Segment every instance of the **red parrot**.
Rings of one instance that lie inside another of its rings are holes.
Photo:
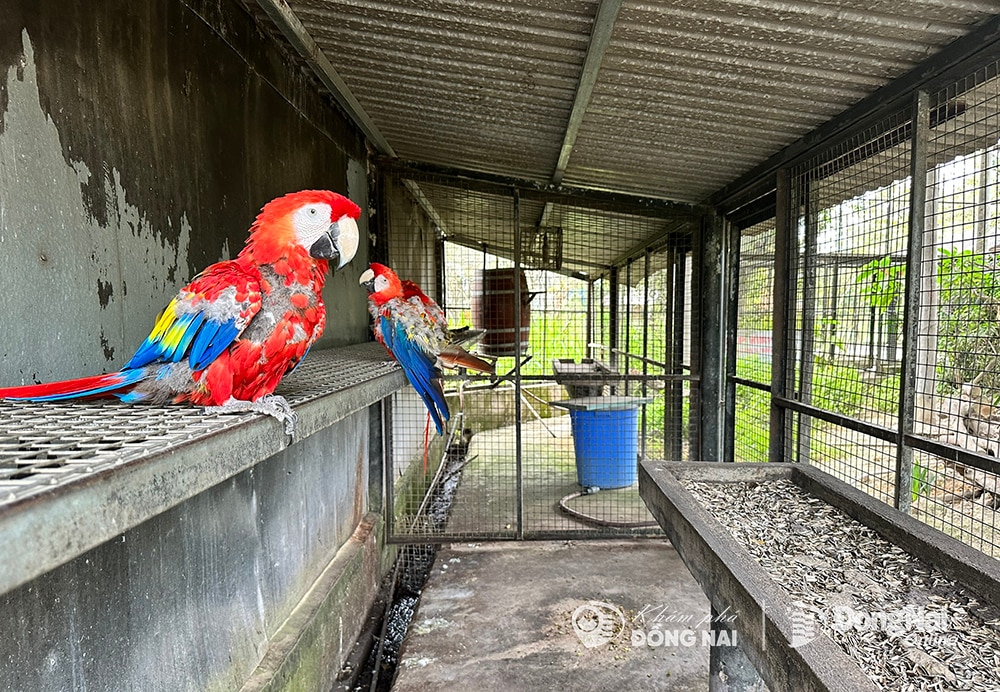
[[[373,263],[360,277],[360,282],[369,291],[369,307],[374,319],[373,331],[376,338],[401,365],[408,379],[423,400],[440,434],[450,415],[443,391],[440,368],[464,368],[495,374],[494,366],[453,343],[445,325],[444,314],[440,307],[414,284],[416,291],[408,300],[402,283],[393,270],[379,263]]]
[[[208,407],[209,412],[258,411],[282,420],[289,435],[294,433],[295,415],[285,398],[272,394],[282,378],[300,362],[325,327],[326,313],[321,294],[330,262],[337,271],[350,261],[358,249],[360,208],[348,198],[330,191],[308,190],[287,194],[266,204],[251,226],[245,245],[236,258],[211,265],[180,290],[159,316],[151,333],[120,371],[72,380],[0,389],[0,399],[46,401],[116,396],[124,402],[173,403],[187,402]]]

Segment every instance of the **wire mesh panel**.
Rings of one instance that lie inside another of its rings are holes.
[[[997,513],[1000,508],[1000,475],[955,462],[930,453],[915,452],[913,463],[914,470],[909,489],[913,515],[932,526],[994,557],[1000,558],[1000,524],[997,520]]]
[[[998,207],[1000,156],[997,141],[1000,136],[1000,89],[995,64],[930,96],[929,160],[921,253],[914,260],[919,267],[919,280],[914,395],[914,433],[919,439],[943,442],[954,449],[946,455],[959,461],[947,461],[933,454],[914,454],[912,503],[918,516],[996,556],[998,543],[994,527],[998,524],[996,491],[1000,429],[1000,417],[994,411],[1000,400],[1000,298]]]
[[[772,321],[774,282],[775,230],[773,219],[743,230],[740,237],[739,282],[737,317],[735,411],[733,437],[734,457],[736,461],[764,462],[768,460],[772,345]]]
[[[432,268],[417,269],[413,257],[431,257],[431,253],[405,249],[427,241],[426,230],[432,226],[440,243],[440,301],[453,332],[469,327],[478,337],[464,345],[495,364],[495,376],[463,372],[445,375],[443,383],[453,418],[442,436],[427,425],[422,403],[411,391],[403,391],[392,401],[392,540],[408,542],[470,538],[515,538],[660,532],[637,492],[637,460],[642,457],[685,458],[690,426],[687,401],[696,378],[689,372],[691,275],[686,229],[675,220],[552,195],[543,200],[506,188],[401,172],[386,188],[397,197],[390,204],[389,262],[402,247],[407,271],[434,277]]]
[[[902,353],[903,302],[909,222],[910,162],[908,115],[903,112],[883,119],[839,145],[816,156],[794,171],[792,187],[797,197],[799,248],[797,266],[798,304],[794,352],[797,364],[794,386],[799,401],[832,414],[844,422],[819,424],[810,415],[797,418],[795,454],[798,461],[809,461],[875,495],[884,496],[879,484],[862,482],[866,478],[895,478],[895,454],[859,454],[858,438],[873,427],[891,437],[897,429]]]
[[[869,127],[815,154],[789,172],[792,219],[794,333],[787,335],[790,401],[779,401],[794,421],[785,432],[792,460],[811,463],[991,555],[998,555],[997,524],[1000,435],[1000,284],[998,276],[1000,174],[1000,65],[993,64],[935,93],[914,95],[911,107],[879,118]],[[741,327],[746,320],[753,271],[741,273]],[[738,344],[737,379],[749,383],[755,376],[746,362],[746,349]],[[750,252],[744,248],[740,258],[746,263]]]

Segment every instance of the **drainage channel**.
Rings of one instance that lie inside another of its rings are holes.
[[[395,675],[400,648],[414,614],[437,552],[438,544],[408,544],[401,546],[393,569],[383,583],[366,625],[342,671],[333,692],[390,692]],[[454,441],[453,433],[443,460],[416,518],[424,517],[424,525],[430,534],[445,527],[464,466],[473,459],[466,458],[470,431],[465,429],[460,440]]]

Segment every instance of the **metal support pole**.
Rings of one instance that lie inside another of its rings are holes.
[[[914,425],[915,383],[919,355],[918,350],[922,261],[924,246],[924,229],[930,113],[928,93],[919,90],[915,97],[912,116],[913,132],[910,173],[911,183],[906,275],[905,280],[905,301],[902,367],[900,377],[900,402],[895,485],[895,505],[899,510],[908,512],[911,504],[912,467],[913,449],[906,444],[905,436],[913,433]]]
[[[631,381],[630,377],[631,365],[631,333],[632,299],[632,270],[633,262],[630,258],[627,263],[626,268],[625,297],[625,323],[624,348],[625,356],[624,360],[625,376],[624,382],[625,386],[625,396],[631,395]]]
[[[436,279],[435,288],[437,301],[441,308],[447,312],[446,287],[446,281],[445,242],[444,238],[439,235],[435,243],[435,255]]]
[[[817,285],[817,276],[816,261],[818,226],[818,205],[810,187],[805,189],[806,215],[805,223],[802,312],[799,384],[799,400],[804,403],[811,404],[815,358],[815,324]],[[812,427],[811,416],[800,415],[798,432],[796,461],[809,463],[811,452],[811,433]]]
[[[513,202],[514,260],[515,273],[514,282],[514,328],[515,364],[514,371],[515,425],[516,491],[516,536],[521,540],[524,536],[523,505],[523,464],[522,419],[521,363],[522,359],[521,334],[522,296],[520,274],[522,270],[522,237],[520,223],[520,195],[515,187],[512,191]]]
[[[648,351],[649,345],[649,288],[651,253],[647,247],[644,259],[643,278],[643,317],[642,328],[643,332],[642,353],[643,358],[642,365],[643,379],[641,385],[641,395],[646,398],[648,390],[647,380],[649,365],[648,361],[649,355]],[[641,410],[641,427],[640,450],[641,458],[646,459],[647,415],[646,407],[644,405]]]
[[[594,280],[590,279],[587,283],[586,323],[585,332],[585,343],[589,345],[594,342]],[[585,355],[591,355],[585,351]]]
[[[676,282],[677,249],[672,245],[667,252],[665,310],[664,341],[664,352],[665,374],[670,375],[676,374],[674,351],[674,331],[676,320],[674,312],[674,293]],[[680,449],[680,439],[682,435],[681,422],[674,419],[674,398],[681,383],[668,379],[665,384],[664,391],[663,431],[664,445],[664,459],[680,460],[680,456],[674,453]]]
[[[794,238],[792,221],[793,217],[789,171],[782,167],[776,174],[775,254],[774,261],[772,330],[771,349],[771,391],[772,395],[770,411],[769,450],[768,461],[781,462],[789,460],[786,450],[790,442],[787,438],[787,410],[775,400],[788,398],[788,382],[790,374],[795,369],[789,367],[788,358],[790,337],[789,332],[794,286],[791,275]]]
[[[739,308],[739,293],[740,253],[741,234],[739,229],[732,225],[724,222],[727,245],[725,275],[726,296],[725,339],[725,370],[723,436],[722,461],[735,462],[736,385],[735,381],[737,360],[737,335]]]
[[[618,337],[619,315],[619,269],[616,267],[612,267],[609,272],[609,302],[608,343],[611,350],[609,355],[611,368],[617,371],[618,363],[618,356],[616,351],[619,349]]]
[[[701,265],[701,293],[702,311],[700,320],[702,363],[700,376],[701,392],[700,408],[701,430],[701,459],[708,461],[717,461],[721,459],[722,447],[724,393],[725,343],[724,335],[726,310],[724,304],[726,294],[724,286],[724,265],[726,254],[726,239],[721,218],[712,212],[704,217]]]
[[[670,371],[671,375],[683,375],[683,367],[685,334],[686,282],[686,266],[688,253],[680,248],[673,252],[673,273],[671,283],[671,300],[673,308],[671,335],[673,340],[671,346]],[[684,409],[683,392],[684,385],[682,381],[672,379],[670,383],[671,403],[666,414],[670,416],[673,433],[670,459],[681,460],[683,456]],[[692,414],[691,419],[697,419]],[[691,440],[696,436],[691,435]]]

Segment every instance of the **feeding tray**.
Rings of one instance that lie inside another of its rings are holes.
[[[579,363],[572,359],[554,359],[552,363],[555,380],[558,384],[565,386],[572,399],[597,396],[602,394],[605,385],[620,381],[623,377],[608,365],[600,361],[588,358],[584,358]]]
[[[808,465],[780,463],[688,463],[643,461],[638,472],[640,495],[717,611],[735,613],[739,647],[771,690],[880,689],[1000,689],[993,653],[1000,647],[997,605],[1000,601],[1000,562]]]

